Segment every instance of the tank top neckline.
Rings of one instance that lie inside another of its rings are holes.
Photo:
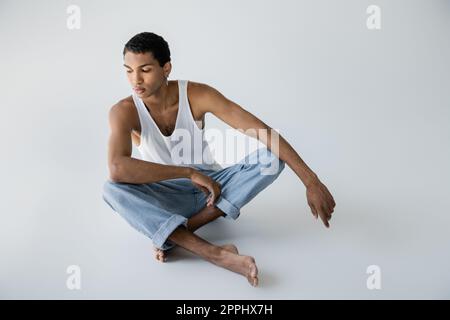
[[[177,115],[175,123],[174,129],[170,135],[168,136],[164,135],[161,131],[159,127],[153,117],[150,113],[149,109],[141,98],[137,96],[137,97],[144,108],[145,113],[148,117],[159,133],[162,137],[163,139],[170,140],[177,128],[181,113],[181,108],[182,104],[181,101],[182,95],[180,85],[180,79],[175,82],[177,83],[178,91],[178,106]]]

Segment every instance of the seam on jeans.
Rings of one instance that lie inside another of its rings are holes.
[[[147,187],[150,191],[164,194],[190,194],[193,192],[189,191],[163,191],[151,189],[152,188],[146,185],[146,189]]]
[[[142,184],[145,185],[145,188],[153,192],[161,193],[166,194],[189,194],[203,192],[200,190],[196,190],[194,185],[193,188],[195,188],[191,191],[165,191],[155,190],[150,187],[151,182],[150,184]]]
[[[199,202],[197,198],[197,196],[194,192],[193,194],[194,200],[194,211],[197,213],[200,209],[198,208]]]
[[[104,203],[105,201],[107,205],[114,211],[116,211],[110,203],[103,194],[102,197],[104,201]]]

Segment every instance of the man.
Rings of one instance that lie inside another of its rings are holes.
[[[133,227],[153,240],[157,259],[165,262],[167,250],[177,245],[217,265],[245,276],[251,285],[256,286],[258,282],[258,270],[253,257],[240,255],[235,245],[216,246],[196,235],[193,231],[221,216],[231,219],[238,219],[240,209],[277,178],[287,163],[304,184],[308,203],[314,216],[319,217],[327,228],[335,206],[334,199],[326,187],[287,142],[266,124],[210,86],[190,81],[167,81],[172,68],[168,43],[160,36],[149,32],[143,32],[130,39],[124,47],[124,65],[130,83],[134,90],[133,94],[114,105],[109,111],[110,133],[108,155],[110,178],[104,185],[103,199]],[[224,169],[215,163],[204,137],[204,116],[208,111],[229,125],[262,142],[267,147],[258,149],[236,164]],[[191,137],[200,137],[200,148],[184,146],[182,160],[178,151],[179,132],[185,132],[184,140],[191,142]],[[133,141],[141,153],[142,159],[131,158]],[[268,174],[262,169],[268,169],[268,164],[273,170]]]

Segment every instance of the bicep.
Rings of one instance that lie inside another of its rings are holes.
[[[209,112],[213,113],[217,117],[232,127],[236,129],[241,129],[245,131],[249,129],[267,129],[271,128],[254,115],[233,101],[227,98],[217,90],[213,88],[209,87],[207,97],[207,102],[206,104]]]
[[[121,111],[120,106],[116,105],[111,108],[109,114],[109,118],[110,132],[108,144],[108,160],[110,168],[114,165],[117,160],[122,157],[131,157],[132,151],[131,133],[132,129],[128,118],[123,109]]]

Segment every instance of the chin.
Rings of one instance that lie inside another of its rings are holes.
[[[150,96],[150,94],[148,90],[147,89],[141,94],[139,95],[142,97],[146,97]]]

